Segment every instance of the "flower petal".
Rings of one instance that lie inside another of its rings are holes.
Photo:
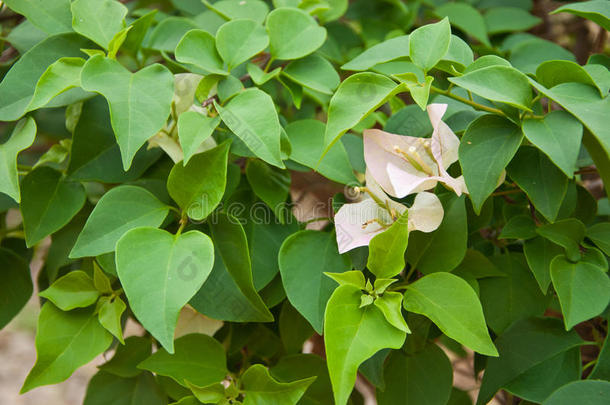
[[[443,179],[438,176],[429,176],[422,172],[417,172],[417,174],[412,174],[406,171],[390,162],[387,165],[387,176],[390,180],[392,188],[394,191],[394,196],[398,198],[402,198],[408,195],[416,192],[430,189],[436,186],[438,180]]]
[[[441,172],[453,163],[458,160],[458,150],[460,142],[459,139],[446,123],[441,120],[447,109],[447,104],[431,104],[427,106],[429,118],[433,128],[432,141],[432,151],[437,161],[441,163]]]
[[[373,222],[363,227],[368,222],[379,218],[383,209],[373,200],[369,198],[357,203],[347,204],[342,206],[334,217],[335,221],[336,235],[339,251],[340,253],[344,253],[357,247],[368,245],[371,239],[376,235],[385,229],[378,222]]]
[[[363,132],[364,148],[364,156],[367,167],[371,174],[383,189],[392,196],[399,197],[394,189],[387,171],[387,166],[391,164],[403,171],[411,175],[428,177],[427,174],[418,170],[409,162],[394,151],[396,146],[405,151],[412,147],[416,147],[416,150],[428,165],[436,167],[436,163],[431,160],[427,155],[420,140],[421,138],[392,134],[378,129],[368,129]]]
[[[409,231],[417,230],[424,232],[431,232],[437,229],[441,224],[444,214],[443,206],[438,198],[435,194],[427,192],[421,192],[416,195],[414,202],[411,208],[409,209],[408,222]]]

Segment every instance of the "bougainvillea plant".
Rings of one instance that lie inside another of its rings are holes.
[[[610,230],[610,59],[607,40],[610,27],[610,1],[602,0],[567,3],[525,0],[355,0],[3,0],[1,4],[2,43],[0,97],[0,328],[8,325],[35,292],[41,306],[36,335],[37,359],[20,392],[67,380],[76,369],[105,354],[88,386],[84,404],[143,404],[346,405],[375,399],[379,405],[505,403],[610,404],[609,280]],[[454,387],[450,358],[465,357],[471,361],[477,396]],[[571,31],[547,34],[574,23],[594,38],[575,38]],[[30,273],[32,257],[43,264],[39,272]]]

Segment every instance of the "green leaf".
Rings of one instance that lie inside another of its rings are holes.
[[[17,13],[24,15],[30,23],[51,35],[68,32],[72,31],[72,15],[70,11],[70,0],[7,0],[3,2],[11,9]]]
[[[490,258],[492,262],[504,273],[505,277],[496,277],[479,280],[480,292],[480,298],[488,325],[496,334],[500,334],[515,321],[531,316],[541,316],[546,309],[548,300],[543,294],[528,268],[523,255],[512,253]]]
[[[132,55],[137,55],[137,54],[141,47],[146,35],[155,19],[158,10],[154,9],[149,11],[134,21],[129,26],[130,29],[123,43],[122,48],[124,51]]]
[[[112,0],[76,0],[71,3],[72,19],[72,26],[76,32],[92,40],[105,49],[108,49],[111,41],[116,34],[124,28],[124,19],[128,11],[126,7],[118,1]]]
[[[187,111],[179,115],[178,124],[178,133],[180,142],[184,155],[184,164],[188,164],[190,158],[196,154],[203,142],[211,136],[213,132],[220,122],[220,117],[209,117],[195,111]]]
[[[288,382],[305,379],[313,376],[317,377],[307,390],[299,403],[305,405],[333,405],[331,384],[326,361],[317,355],[311,354],[295,354],[281,357],[277,364],[273,366],[270,370],[272,376],[282,382]]]
[[[532,15],[524,9],[515,7],[492,7],[484,14],[485,23],[489,35],[517,31],[525,31],[537,25],[543,21],[541,19]]]
[[[406,333],[410,333],[410,330],[402,314],[402,301],[403,297],[401,293],[398,292],[382,291],[376,293],[382,293],[382,295],[374,300],[374,304],[383,314],[387,322],[396,328]],[[377,287],[377,282],[381,279],[377,279],[375,284]],[[392,279],[392,283],[397,280]]]
[[[220,383],[215,383],[207,386],[201,387],[196,386],[187,382],[188,386],[193,393],[195,398],[193,402],[185,402],[185,404],[193,403],[197,405],[201,403],[216,403],[226,401],[226,390],[224,386]]]
[[[334,281],[327,277],[323,272],[341,273],[351,270],[351,264],[348,256],[339,255],[336,241],[332,234],[313,230],[305,230],[293,234],[284,241],[280,250],[278,260],[283,284],[289,301],[308,321],[318,333],[322,333],[326,304],[336,286]]]
[[[573,61],[563,60],[549,60],[539,65],[536,70],[536,77],[537,81],[547,88],[551,88],[557,85],[568,82],[576,82],[596,87],[600,90],[600,96],[603,97],[605,93],[597,85],[594,79],[586,69]]]
[[[102,94],[107,100],[109,104],[112,124],[122,155],[123,166],[125,170],[129,169],[136,153],[144,143],[164,126],[169,115],[173,93],[173,76],[165,66],[157,64],[151,65],[135,73],[131,73],[117,61],[98,55],[88,60],[83,68],[81,76],[82,87],[88,91],[92,91]]]
[[[121,153],[111,126],[108,105],[103,97],[99,96],[84,102],[78,123],[73,131],[70,159],[67,172],[69,179],[83,181],[98,181],[108,183],[120,183],[137,179],[163,152],[158,148],[147,150],[145,145],[137,152],[130,168],[127,172],[123,170],[121,162]]]
[[[91,378],[88,385],[83,405],[104,405],[112,403],[114,405],[132,405],[136,404],[157,405],[167,405],[167,400],[165,394],[161,388],[157,383],[153,375],[149,373],[145,373],[133,378],[122,378],[115,375],[100,371]]]
[[[7,195],[17,202],[20,202],[21,198],[17,165],[17,157],[19,153],[33,144],[36,134],[37,128],[36,123],[33,118],[29,117],[18,122],[13,131],[8,141],[4,142],[0,147],[0,192]]]
[[[262,365],[258,364],[248,368],[241,377],[242,390],[243,390],[245,397],[243,405],[260,405],[264,404],[273,405],[296,405],[310,385],[315,381],[316,377],[311,377],[288,383],[277,382],[270,374],[267,368]]]
[[[112,335],[105,330],[99,323],[93,313],[93,309],[80,309],[68,312],[63,312],[48,301],[42,308],[39,316],[36,337],[36,344],[37,358],[36,363],[28,375],[20,392],[24,393],[42,385],[56,384],[65,380],[78,368],[89,362],[108,348],[112,341]]]
[[[328,6],[329,4],[329,9],[323,12],[319,16],[320,20],[325,23],[335,20],[339,18],[347,11],[349,2],[346,0],[327,0]]]
[[[100,293],[95,287],[92,278],[83,271],[78,270],[70,272],[56,281],[47,289],[39,293],[40,296],[49,300],[59,308],[64,311],[68,311],[77,308],[83,308],[94,304],[100,295]]]
[[[548,61],[556,60],[576,62],[576,57],[569,51],[556,43],[535,37],[522,42],[511,48],[510,61],[514,67],[526,74],[530,75],[534,75],[537,71],[538,66]]]
[[[26,107],[26,111],[32,111],[43,107],[49,103],[54,98],[68,90],[80,86],[80,76],[82,68],[85,62],[84,58],[70,57],[67,57],[59,59],[48,67],[39,79],[33,96],[28,106]]]
[[[599,223],[592,226],[586,231],[586,236],[594,242],[606,255],[610,255],[610,223],[606,222],[604,223]]]
[[[190,218],[197,220],[205,219],[220,202],[225,191],[226,183],[227,163],[230,141],[226,141],[220,145],[201,153],[194,155],[186,166],[182,161],[175,164],[170,173],[167,182],[167,189],[170,195]]]
[[[451,29],[448,17],[444,18],[439,23],[425,25],[416,29],[411,33],[409,47],[410,57],[414,64],[418,66],[427,72],[433,68],[445,55],[449,49],[451,38]]]
[[[435,232],[427,233],[416,231],[409,235],[410,241],[406,258],[411,265],[418,268],[422,273],[427,274],[435,272],[451,271],[461,263],[464,258],[467,249],[468,229],[465,202],[465,197],[457,197],[453,194],[445,194],[440,197],[443,207],[444,214],[441,224]],[[438,252],[443,252],[442,256]]]
[[[121,318],[122,315],[126,309],[126,305],[122,299],[118,297],[113,298],[107,297],[102,297],[98,303],[99,312],[98,317],[100,324],[113,335],[123,344],[125,344],[123,337]]]
[[[291,354],[302,352],[303,344],[314,334],[314,330],[306,320],[288,301],[284,301],[280,312],[278,328],[281,340],[286,353]]]
[[[363,119],[382,105],[401,87],[385,76],[367,72],[351,75],[341,83],[330,101],[325,138],[326,147],[323,154],[326,154],[345,132],[360,123]]]
[[[514,156],[523,138],[523,134],[520,128],[504,118],[494,115],[485,115],[478,118],[470,124],[462,138],[459,149],[459,160],[474,209],[475,213],[479,214],[484,203],[491,193],[495,190],[502,175],[504,169]]]
[[[464,276],[469,276],[476,279],[491,277],[501,277],[505,276],[484,254],[477,250],[472,249],[468,249],[463,261],[452,271],[452,273],[461,277]]]
[[[565,256],[557,256],[551,261],[550,272],[553,285],[558,296],[564,318],[566,330],[570,330],[573,326],[599,315],[607,306],[610,301],[610,280],[602,268],[584,261],[573,263],[567,260]]]
[[[593,136],[588,136],[586,132],[583,140],[586,147],[598,167],[602,168],[599,172],[605,184],[606,191],[610,190],[610,145],[610,128],[607,124],[607,112],[610,107],[610,97],[600,98],[599,94],[593,87],[577,83],[566,83],[556,86],[550,90],[532,80],[532,85],[543,94],[559,104],[578,119],[590,131]]]
[[[246,67],[247,71],[251,78],[254,83],[260,86],[279,75],[282,69],[281,67],[276,68],[269,72],[265,72],[257,65],[252,63],[248,63]]]
[[[386,382],[385,391],[377,390],[377,398],[379,405],[410,404],[446,404],[450,397],[453,379],[453,372],[451,363],[443,351],[434,343],[428,345],[421,351],[408,355],[400,351],[393,351],[389,357],[384,368],[384,375]]]
[[[175,49],[175,56],[177,61],[184,63],[192,64],[212,74],[225,75],[229,74],[224,67],[222,59],[216,48],[215,37],[209,33],[203,30],[196,29],[188,31],[182,38]]]
[[[23,199],[20,206],[23,219],[26,242],[28,246],[33,246],[47,236],[62,228],[78,213],[85,203],[85,190],[81,184],[67,181],[59,171],[43,166],[32,171],[22,180],[21,189]]]
[[[531,111],[530,106],[532,99],[532,91],[527,76],[516,69],[512,67],[506,66],[495,65],[478,69],[470,72],[462,76],[449,78],[449,81],[484,98],[494,101],[501,102],[526,111]]]
[[[246,235],[238,219],[226,213],[218,213],[210,227],[217,251],[213,270],[208,280],[193,299],[191,303],[198,311],[212,318],[240,322],[267,322],[272,321],[273,317],[254,287],[250,257]],[[223,299],[219,300],[220,295]]]
[[[592,380],[581,380],[567,384],[558,389],[542,402],[543,405],[566,405],[580,402],[590,405],[605,405],[610,399],[610,382],[606,381]],[[594,3],[592,1],[588,3]]]
[[[113,358],[99,367],[99,369],[106,372],[120,377],[127,378],[134,377],[142,373],[142,370],[137,368],[137,365],[150,356],[152,352],[152,342],[148,337],[131,336],[125,339],[125,345],[118,346]]]
[[[434,79],[432,76],[425,76],[425,81],[421,84],[415,73],[407,72],[409,73],[405,73],[394,75],[394,77],[398,79],[406,85],[412,97],[418,106],[425,112],[427,106],[431,87],[432,83]]]
[[[286,218],[286,224],[282,224],[275,220],[271,220],[271,212],[270,210],[263,213],[259,206],[257,213],[251,222],[245,225],[245,230],[247,234],[252,266],[253,279],[256,290],[259,290],[270,283],[279,272],[278,255],[283,241],[289,236],[299,230],[297,222],[294,218],[290,216]],[[254,218],[261,218],[263,216],[270,219],[269,221],[258,221]],[[251,208],[257,205],[255,201]]]
[[[335,143],[328,151],[321,161],[319,159],[324,149],[324,139],[325,125],[320,121],[312,119],[307,119],[290,122],[285,128],[286,132],[292,146],[291,160],[316,170],[322,175],[327,178],[342,184],[348,184],[357,182],[347,153],[344,145],[340,142]]]
[[[380,310],[374,304],[359,309],[361,292],[358,288],[348,285],[344,285],[337,288],[333,293],[328,303],[325,315],[325,331],[324,336],[329,372],[333,388],[334,399],[337,405],[345,405],[353,388],[358,368],[364,361],[372,356],[381,349],[388,348],[399,349],[405,341],[406,333],[390,325]]]
[[[175,236],[163,230],[145,227],[133,229],[124,234],[117,243],[116,258],[118,276],[124,289],[133,313],[142,324],[171,354],[174,350],[174,332],[180,310],[201,287],[211,271],[214,259],[213,243],[208,236],[198,231],[191,231]],[[147,272],[141,272],[144,267]]]
[[[506,385],[506,390],[523,399],[537,403],[540,403],[559,387],[570,382],[580,379],[582,371],[582,361],[580,353],[580,349],[576,347],[554,356],[531,368]],[[539,378],[542,374],[546,377],[543,379]]]
[[[203,0],[204,4],[209,8],[221,16],[228,20],[231,20],[245,18],[253,20],[262,25],[269,10],[268,6],[263,1],[257,0],[242,0],[238,1],[232,0],[222,0],[211,3],[207,0]]]
[[[523,249],[528,265],[540,287],[541,292],[546,295],[549,286],[551,281],[550,274],[550,263],[555,257],[564,253],[563,249],[559,246],[542,237],[537,237],[524,243]]]
[[[68,33],[50,37],[37,44],[27,52],[16,62],[5,76],[0,84],[0,92],[3,96],[0,101],[0,121],[13,121],[19,119],[25,112],[35,92],[37,82],[49,66],[62,57],[82,57],[81,48],[87,48],[92,45],[89,41],[75,33]]]
[[[249,160],[246,169],[246,175],[249,183],[254,193],[273,210],[277,219],[283,224],[287,211],[286,200],[289,194],[291,177],[289,171],[275,168],[260,160]]]
[[[602,347],[598,356],[597,361],[588,377],[590,379],[608,380],[610,373],[610,339],[606,336],[604,343]]]
[[[576,168],[581,142],[583,130],[582,125],[569,114],[563,111],[555,111],[546,115],[542,120],[532,119],[528,119],[524,120],[522,126],[523,132],[526,138],[548,156],[554,164],[558,167],[571,179]]]
[[[610,6],[606,0],[593,0],[591,1],[586,1],[578,3],[573,3],[562,6],[549,13],[554,14],[563,12],[567,12],[590,20],[596,23],[607,31],[610,31]]]
[[[441,6],[436,8],[433,12],[440,17],[447,17],[452,24],[481,42],[483,44],[489,47],[491,46],[487,34],[487,30],[484,19],[478,10],[470,5],[465,3],[446,3]]]
[[[560,208],[567,190],[568,183],[568,179],[539,149],[529,146],[523,146],[518,151],[510,163],[507,168],[507,172],[510,177],[527,195],[534,206],[548,221],[553,222],[557,217]]]
[[[284,169],[280,151],[280,124],[273,99],[266,93],[256,88],[252,88],[239,93],[226,106],[222,107],[215,102],[215,106],[223,121],[232,132],[239,137],[254,154],[268,163]]]
[[[190,334],[175,340],[175,354],[169,354],[165,349],[161,349],[139,364],[139,368],[153,372],[159,375],[170,377],[181,385],[187,387],[187,382],[202,387],[223,381],[227,374],[226,361],[224,348],[218,341],[211,337],[203,334]]]
[[[86,224],[80,233],[70,254],[71,258],[94,256],[114,251],[116,243],[127,231],[139,227],[159,227],[169,212],[169,207],[159,201],[153,194],[141,187],[123,185],[112,189],[102,196],[87,220]]]
[[[292,8],[278,8],[269,13],[266,22],[266,27],[269,37],[269,46],[272,59],[288,60],[301,58],[312,53],[322,46],[326,39],[327,33],[325,28],[319,26],[315,19],[303,10]]]
[[[404,35],[386,40],[369,48],[348,62],[341,66],[342,70],[361,71],[368,70],[376,65],[409,56],[409,35]]]
[[[0,330],[4,328],[21,310],[29,300],[33,291],[33,287],[29,267],[25,260],[14,252],[5,248],[0,248],[0,266],[3,270],[3,281],[0,285]]]
[[[523,240],[531,239],[537,236],[535,228],[536,228],[536,224],[531,215],[517,215],[510,218],[503,227],[498,239],[525,239]]]
[[[537,233],[547,239],[563,247],[566,251],[566,255],[570,261],[577,261],[581,258],[580,251],[580,244],[584,239],[586,230],[584,224],[575,218],[569,218],[564,220],[558,221],[552,224],[543,225],[537,228]]]
[[[476,293],[468,283],[459,277],[449,273],[435,273],[426,276],[407,286],[404,296],[403,304],[406,310],[424,315],[432,320],[443,333],[475,351],[488,356],[498,356],[497,351],[489,336],[482,309]]]
[[[161,22],[157,24],[153,31],[147,36],[148,38],[144,44],[144,48],[167,52],[174,52],[181,39],[183,38],[185,34],[191,30],[200,28],[191,18],[171,16],[163,19]]]
[[[376,277],[383,278],[390,278],[400,273],[405,268],[405,253],[407,246],[409,236],[408,225],[408,209],[388,229],[373,237],[369,244],[369,253],[367,261],[367,267]]]
[[[500,354],[498,358],[489,358],[477,401],[478,405],[487,404],[499,389],[503,387],[537,365],[566,351],[581,345],[582,341],[575,331],[568,332],[564,331],[560,320],[552,318],[527,318],[512,324],[496,341],[496,345]]]
[[[334,91],[340,83],[340,78],[338,74],[334,69],[333,65],[325,58],[316,54],[314,54],[301,59],[295,60],[287,65],[282,72],[282,74],[298,84],[315,91],[325,94],[332,95]]]
[[[220,55],[227,65],[229,70],[231,70],[264,50],[269,44],[270,40],[264,28],[258,23],[249,19],[238,19],[223,24],[218,30],[216,36],[216,47]]]

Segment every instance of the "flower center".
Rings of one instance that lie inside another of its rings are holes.
[[[402,150],[398,145],[394,145],[393,149],[395,153],[399,154],[402,158],[411,164],[417,170],[425,173],[430,176],[434,176],[435,174],[434,170],[425,162],[417,151],[417,147],[411,145],[407,151]],[[427,154],[432,155],[430,146],[430,142],[425,140],[421,139],[420,143],[422,144]]]

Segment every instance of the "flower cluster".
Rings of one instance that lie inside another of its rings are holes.
[[[467,192],[463,177],[453,178],[447,173],[447,168],[458,159],[459,139],[442,119],[447,108],[447,104],[430,104],[427,109],[433,132],[431,138],[422,138],[392,134],[378,129],[365,130],[363,134],[364,142],[364,156],[367,167],[365,187],[355,189],[362,196],[360,201],[342,206],[335,216],[335,224],[339,251],[343,253],[360,246],[366,246],[374,236],[382,232],[400,218],[404,212],[408,210],[408,219],[407,224],[409,231],[416,230],[424,232],[431,232],[438,228],[443,218],[443,208],[436,194],[424,191],[434,188],[438,182],[459,195]],[[400,198],[417,193],[410,208],[391,199],[390,196]]]

